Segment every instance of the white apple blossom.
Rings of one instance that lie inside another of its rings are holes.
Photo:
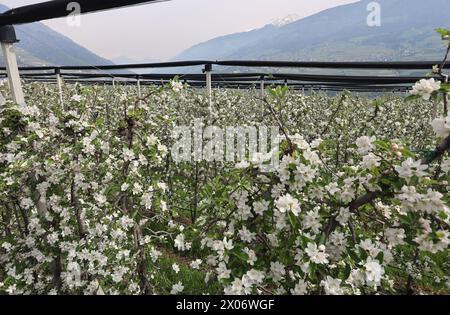
[[[308,287],[306,282],[302,280],[299,280],[295,285],[294,289],[291,289],[291,293],[294,295],[303,295],[307,294]]]
[[[238,232],[241,239],[242,240],[245,242],[250,243],[255,239],[256,235],[256,234],[250,231],[244,226],[242,229]]]
[[[378,261],[375,260],[370,257],[368,257],[366,262],[364,265],[366,277],[367,284],[370,286],[380,286],[382,277],[384,274],[384,268],[380,265]]]
[[[176,92],[180,92],[184,87],[182,83],[178,81],[171,81],[170,83],[173,91]]]
[[[342,280],[338,279],[335,279],[327,275],[326,279],[321,281],[321,285],[324,289],[326,294],[329,295],[342,295],[344,292],[342,288],[341,287]]]
[[[389,228],[385,230],[385,236],[387,239],[390,245],[395,247],[395,246],[404,244],[405,243],[404,240],[406,237],[405,230],[401,228]]]
[[[124,192],[128,190],[129,186],[129,184],[125,183],[123,183],[121,187],[121,191]]]
[[[285,265],[277,261],[275,262],[271,262],[270,266],[271,276],[274,282],[278,282],[282,280],[286,274]]]
[[[345,226],[347,223],[351,215],[349,208],[341,208],[337,217],[336,216],[336,221],[339,222],[340,225]]]
[[[450,115],[448,116],[434,119],[431,124],[434,132],[435,132],[437,136],[444,138],[449,136],[450,134]]]
[[[182,292],[183,292],[184,288],[184,287],[181,281],[173,285],[170,293],[172,295],[176,295]]]
[[[258,284],[263,283],[264,280],[266,275],[265,274],[263,271],[261,271],[254,269],[250,269],[246,274],[246,276],[253,282],[251,283]]]
[[[448,159],[444,160],[441,164],[441,168],[444,173],[446,173],[450,172],[450,159]]]
[[[376,137],[374,137],[362,136],[356,140],[356,144],[358,149],[358,151],[361,155],[365,155],[372,151],[374,148],[373,142],[376,140]]]
[[[366,169],[371,170],[380,166],[380,163],[381,159],[372,153],[366,154],[368,155],[363,156],[363,160],[361,164],[362,167]]]
[[[186,250],[185,241],[185,236],[182,234],[178,234],[174,241],[174,247],[181,251],[185,251]]]
[[[267,211],[269,206],[269,202],[267,201],[257,201],[256,203],[255,201],[253,205],[255,213],[258,215],[263,215],[265,211]]]
[[[301,210],[300,205],[297,199],[293,197],[289,194],[285,194],[287,195],[282,196],[275,202],[278,210],[282,213],[286,213],[288,211],[292,212],[295,216],[298,216]]]
[[[316,243],[308,243],[306,248],[305,251],[309,258],[310,258],[311,262],[318,264],[327,264],[329,263],[328,259],[328,255],[325,251],[325,248],[326,249],[324,245],[320,245],[318,248]]]
[[[200,269],[200,265],[201,265],[203,261],[201,259],[197,259],[195,260],[190,263],[190,267],[194,269]]]
[[[180,271],[180,268],[178,264],[174,263],[173,265],[172,263],[172,269],[177,275]]]
[[[222,279],[226,279],[230,278],[231,272],[231,270],[229,270],[224,262],[220,262],[217,268],[216,269],[218,275],[218,279],[220,280]]]
[[[401,166],[396,166],[395,169],[398,173],[400,177],[410,180],[409,179],[414,176],[422,177],[428,174],[424,171],[427,170],[428,166],[421,163],[423,162],[419,161],[415,161],[411,158],[409,158],[403,162]]]
[[[416,95],[421,96],[424,100],[428,100],[430,99],[432,94],[437,91],[440,90],[441,86],[441,82],[437,81],[433,78],[429,79],[422,79],[414,85],[412,90],[410,92],[411,95]]]

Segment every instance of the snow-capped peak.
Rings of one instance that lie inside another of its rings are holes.
[[[275,26],[280,27],[291,23],[299,19],[299,15],[295,14],[291,14],[283,18],[277,18],[271,21],[271,24]]]

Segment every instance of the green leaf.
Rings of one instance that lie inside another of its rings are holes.
[[[420,99],[420,96],[418,95],[410,95],[406,97],[405,100],[406,101],[412,101]]]
[[[359,261],[360,259],[356,252],[354,251],[348,251],[348,254],[351,259],[351,260],[355,261]]]
[[[443,93],[449,93],[450,91],[450,83],[443,83],[442,82],[441,87],[439,91]]]
[[[404,148],[399,151],[403,154],[401,155],[407,158],[409,157],[411,158],[415,158],[415,154],[414,154],[409,150],[405,148]]]
[[[343,274],[342,280],[343,279],[348,279],[348,278],[350,275],[352,269],[350,265],[348,264],[346,264],[345,267]]]
[[[231,251],[231,254],[236,257],[240,260],[245,263],[248,261],[248,257],[249,258],[247,254],[239,249],[237,250],[235,250]]]
[[[384,150],[388,150],[390,149],[390,145],[389,143],[385,141],[378,140],[374,142],[375,146]]]
[[[442,28],[438,28],[437,27],[436,32],[440,34],[443,40],[448,40],[450,36],[450,30],[448,29]]]
[[[294,229],[297,227],[297,218],[292,212],[288,212],[288,218],[291,225]]]
[[[382,250],[376,257],[376,258],[380,263],[381,264],[383,263],[384,259],[384,253]]]

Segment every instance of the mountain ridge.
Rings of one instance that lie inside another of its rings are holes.
[[[17,37],[19,41],[15,46],[18,58],[18,63],[22,66],[42,66],[47,65],[51,66],[66,65],[110,65],[114,63],[96,54],[65,36],[53,30],[42,23],[34,23],[15,26]],[[0,12],[4,12],[10,9],[6,6],[0,3]],[[4,65],[3,57],[0,53],[0,64]]]
[[[213,59],[295,60],[308,61],[378,61],[440,59],[442,55],[443,46],[438,35],[433,31],[437,27],[450,27],[450,0],[430,0],[425,3],[421,0],[377,0],[381,7],[381,17],[382,25],[378,27],[369,27],[366,22],[368,14],[367,7],[369,0],[363,0],[358,2],[327,9],[318,13],[279,27],[269,24],[259,29],[219,37],[196,45],[186,50],[172,60]]]

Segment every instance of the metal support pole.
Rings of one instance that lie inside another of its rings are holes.
[[[265,96],[265,85],[264,76],[261,77],[260,88],[261,98],[264,98]]]
[[[6,100],[1,92],[0,93],[0,107],[5,104]]]
[[[206,84],[208,97],[208,101],[210,116],[212,116],[212,73],[212,64],[206,64],[205,67],[204,71],[206,75]]]
[[[141,85],[141,77],[139,76],[137,76],[137,87],[138,91],[139,105],[142,106],[142,100]]]
[[[56,68],[55,71],[57,83],[59,94],[60,105],[63,107],[64,106],[63,97],[63,90],[62,86],[63,84],[62,80],[61,71],[59,68]]]
[[[8,76],[8,80],[13,100],[16,103],[23,106],[26,106],[19,72],[18,68],[16,55],[14,51],[13,44],[17,42],[15,31],[13,26],[6,26],[0,27],[0,40],[4,57],[5,62]]]

